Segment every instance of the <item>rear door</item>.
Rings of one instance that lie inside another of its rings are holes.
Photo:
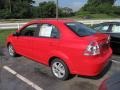
[[[48,64],[47,63],[48,58],[53,54],[51,53],[58,49],[60,38],[60,32],[57,27],[51,24],[45,23],[46,24],[41,24],[37,34],[37,38],[35,40],[35,44],[34,42],[35,48],[34,47],[35,52],[36,61],[37,59],[39,63],[40,62],[44,64]]]

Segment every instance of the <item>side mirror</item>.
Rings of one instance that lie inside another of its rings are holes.
[[[19,32],[15,32],[14,34],[13,32],[13,36],[19,36],[20,35]]]

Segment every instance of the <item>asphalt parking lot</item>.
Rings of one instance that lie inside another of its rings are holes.
[[[84,77],[80,76],[75,76],[75,77],[71,79],[66,81],[62,81],[58,80],[52,76],[50,69],[50,68],[47,67],[31,60],[24,57],[19,57],[13,58],[8,55],[6,48],[1,48],[0,51],[2,51],[0,58],[0,90],[98,90],[98,88],[102,82],[103,80],[112,75],[112,74],[120,71],[120,55],[113,55],[111,58],[111,62],[107,68],[106,66],[106,68],[100,76],[93,78]]]

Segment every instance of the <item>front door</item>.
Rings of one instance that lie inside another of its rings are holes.
[[[15,44],[14,42],[15,45],[14,45],[17,52],[22,55],[25,56],[33,58],[34,54],[34,39],[36,38],[35,33],[37,30],[38,25],[36,24],[33,24],[29,25],[25,27],[21,30],[20,29],[19,36],[15,37],[14,40]]]

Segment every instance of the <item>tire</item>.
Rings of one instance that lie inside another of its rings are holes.
[[[7,48],[8,48],[8,52],[10,56],[15,57],[18,55],[15,51],[14,47],[10,44],[9,44]]]
[[[66,64],[61,60],[57,58],[55,59],[51,62],[51,71],[54,76],[58,79],[62,80],[66,80],[69,79],[70,73],[68,68]]]

